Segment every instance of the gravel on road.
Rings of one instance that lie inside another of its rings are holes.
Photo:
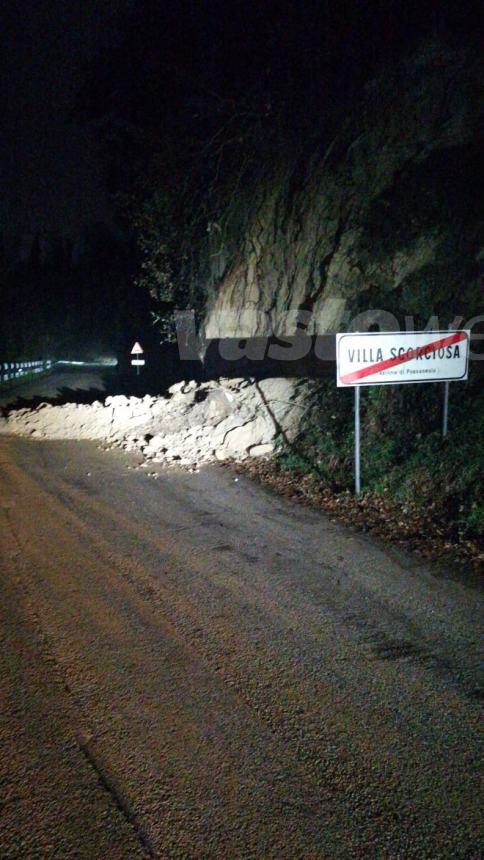
[[[110,860],[129,858],[346,858],[479,858],[481,849],[479,774],[480,751],[479,654],[481,597],[478,592],[313,511],[284,500],[219,466],[208,466],[195,473],[142,466],[138,458],[119,451],[101,451],[91,442],[39,442],[4,437],[0,441],[1,518],[0,613],[2,644],[0,655],[0,857]]]

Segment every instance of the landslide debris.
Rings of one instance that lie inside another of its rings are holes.
[[[276,378],[262,380],[222,378],[214,381],[198,383],[194,381],[177,383],[170,388],[167,396],[128,397],[121,395],[107,397],[104,403],[51,405],[43,402],[37,408],[12,411],[0,421],[0,433],[25,436],[35,439],[84,439],[100,441],[141,453],[145,459],[157,462],[190,466],[229,458],[236,461],[272,453],[278,438],[288,442],[297,434],[300,422],[316,383],[307,380]]]

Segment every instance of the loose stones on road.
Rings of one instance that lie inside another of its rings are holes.
[[[241,460],[249,456],[266,456],[271,454],[279,438],[294,439],[316,383],[298,379],[272,378],[259,381],[244,378],[232,379],[222,378],[211,382],[179,382],[170,388],[167,397],[146,395],[142,398],[120,395],[107,397],[103,405],[99,400],[91,405],[70,403],[58,407],[43,402],[34,410],[24,409],[10,412],[6,418],[0,419],[0,433],[28,436],[35,439],[92,439],[133,452],[140,452],[146,460],[195,468],[201,463],[229,459]]]

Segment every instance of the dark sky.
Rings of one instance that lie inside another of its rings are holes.
[[[367,58],[406,41],[425,23],[437,28],[451,4],[421,0],[340,0],[257,0],[105,0],[3,0],[0,12],[0,103],[2,122],[0,145],[0,228],[3,236],[27,247],[38,230],[76,238],[86,224],[99,221],[109,224],[113,218],[101,183],[92,133],[72,110],[88,71],[121,55],[127,40],[160,77],[167,76],[168,111],[172,109],[178,87],[182,99],[203,78],[207,87],[236,92],[239,79],[250,84],[251,67],[256,75],[283,76],[292,62],[296,75],[298,67],[305,64],[310,80],[313,58],[329,56],[329,65],[336,66],[341,52],[341,74],[347,73],[353,53],[368,45]],[[165,95],[163,84],[156,91],[156,106]],[[322,39],[313,41],[316,23]],[[152,36],[150,16],[157,22]]]
[[[76,236],[85,223],[111,218],[100,185],[90,134],[72,117],[72,106],[82,81],[83,69],[100,47],[116,37],[114,26],[115,14],[121,2],[90,0],[29,0],[18,2],[6,1],[1,8],[0,99],[2,120],[0,174],[1,185],[0,212],[2,234],[9,237],[21,235],[25,244],[37,230]]]

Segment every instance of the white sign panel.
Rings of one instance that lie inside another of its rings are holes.
[[[131,362],[132,365],[137,366],[144,366],[145,364],[145,360],[143,359],[132,359]]]
[[[464,330],[452,331],[340,333],[336,335],[337,375],[337,387],[369,385],[415,383],[466,379],[468,374],[470,331]]]
[[[138,355],[143,353],[143,350],[139,342],[135,342],[135,343],[131,351],[131,354]]]

